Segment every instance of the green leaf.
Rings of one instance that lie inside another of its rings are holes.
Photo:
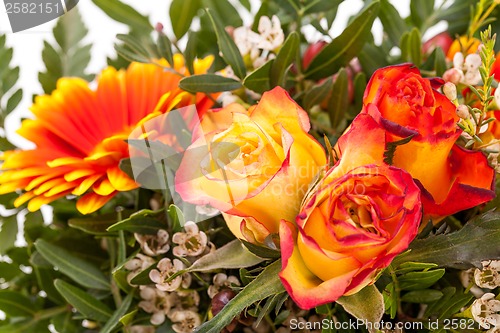
[[[4,326],[0,326],[0,333],[20,333],[33,332],[35,329],[34,325],[35,326],[38,322],[33,319],[29,319],[31,320],[23,320],[19,322],[11,323]]]
[[[396,273],[401,275],[414,271],[418,271],[427,270],[438,267],[436,264],[430,263],[409,262],[405,262],[400,265],[395,271]]]
[[[5,114],[9,114],[13,111],[14,111],[21,101],[23,96],[23,92],[22,89],[18,89],[18,90],[14,92],[10,98],[8,99],[5,111]]]
[[[216,13],[218,18],[224,26],[239,27],[243,25],[243,22],[238,12],[234,6],[227,0],[203,0],[203,4],[204,8],[209,8]]]
[[[338,75],[333,85],[332,93],[328,105],[328,110],[330,118],[330,123],[332,128],[336,129],[344,118],[347,111],[348,106],[349,102],[348,89],[348,77],[347,72],[343,67],[338,73]]]
[[[13,248],[17,237],[18,230],[17,215],[10,216],[1,218],[0,240],[0,254],[5,254],[9,249]]]
[[[138,309],[135,309],[131,311],[122,316],[119,321],[121,322],[123,326],[127,326],[131,324],[133,321],[138,312]]]
[[[163,222],[159,221],[158,217],[164,216],[165,212],[163,210],[157,211],[146,210],[142,210],[133,214],[128,218],[112,225],[107,229],[110,232],[118,231],[122,230],[134,233],[147,234],[156,235],[160,229],[167,229],[167,225]]]
[[[244,62],[239,50],[233,40],[226,31],[223,25],[219,21],[215,19],[210,9],[206,9],[207,13],[211,21],[217,36],[218,45],[223,58],[226,62],[233,70],[236,76],[243,80],[246,74],[246,70]]]
[[[75,9],[62,16],[58,21],[53,31],[54,38],[62,50],[69,50],[76,45],[80,43],[82,39],[84,39],[88,32],[77,9]]]
[[[294,31],[287,38],[278,53],[272,65],[270,75],[271,73],[271,87],[280,86],[284,87],[284,78],[287,70],[290,66],[296,57],[299,49],[300,43],[300,37],[298,33]]]
[[[271,89],[270,78],[270,73],[274,59],[271,59],[263,65],[255,70],[246,77],[243,82],[243,85],[249,89],[254,91],[258,93],[262,93]]]
[[[236,239],[219,248],[215,251],[196,260],[190,267],[186,269],[186,272],[206,272],[221,269],[233,269],[253,266],[265,260],[249,252],[238,239]]]
[[[199,39],[198,41],[199,36],[202,32],[203,31],[195,32],[190,31],[189,33],[188,31],[188,38],[184,52],[184,57],[186,65],[188,69],[189,73],[194,73],[194,61],[196,57],[196,53],[198,45]]]
[[[320,52],[311,62],[305,74],[306,78],[313,79],[319,79],[333,74],[346,64],[361,51],[365,42],[371,38],[371,29],[373,22],[377,16],[378,11],[380,4],[378,1],[374,1],[351,22],[341,35],[336,38],[324,48]]]
[[[329,97],[332,91],[333,85],[333,79],[330,77],[324,80],[324,82],[314,86],[306,92],[303,101],[303,105],[305,110],[311,110],[312,106],[319,105]]]
[[[172,49],[172,44],[170,40],[163,32],[159,32],[158,34],[157,43],[157,47],[160,57],[166,59],[169,64],[173,69],[174,66],[173,56]]]
[[[342,306],[344,310],[356,318],[362,320],[372,323],[377,323],[381,320],[385,310],[384,305],[384,300],[382,295],[374,285],[371,285],[364,288],[356,294],[349,296],[344,296],[335,301]]]
[[[178,40],[183,37],[190,28],[192,21],[201,7],[201,0],[173,0],[169,10],[169,14],[174,34]]]
[[[68,225],[73,228],[78,229],[90,234],[95,235],[103,235],[108,234],[107,229],[109,227],[115,223],[117,218],[116,213],[112,213],[108,214],[89,217],[73,218],[68,220]]]
[[[109,290],[110,286],[108,281],[100,269],[86,261],[76,257],[63,248],[54,245],[42,239],[38,239],[35,243],[35,246],[39,253],[54,266],[58,268],[60,272],[66,275],[83,286],[95,289],[104,290]]]
[[[12,317],[33,317],[35,314],[34,305],[29,298],[19,292],[6,290],[0,290],[0,310],[4,312],[8,315]]]
[[[225,77],[215,74],[202,74],[198,75],[194,75],[182,78],[179,83],[179,87],[184,90],[193,93],[199,92],[208,93],[213,93],[225,91],[230,91],[238,89],[242,87],[240,82],[231,78]]]
[[[115,311],[111,317],[100,331],[100,333],[110,333],[114,331],[118,326],[122,326],[120,321],[122,317],[126,314],[131,304],[134,297],[134,293],[130,292],[125,298],[122,302],[119,308]]]
[[[69,312],[62,313],[51,318],[51,324],[53,325],[57,332],[71,333],[75,333],[78,332],[76,325],[76,322],[72,320],[72,313],[68,311]]]
[[[136,31],[141,31],[147,34],[153,29],[152,25],[150,24],[149,19],[138,12],[135,9],[119,0],[92,0],[94,4],[107,14],[111,18],[121,23],[128,25]]]
[[[481,261],[488,259],[500,259],[500,248],[491,244],[500,244],[500,212],[489,211],[467,222],[462,229],[451,233],[432,236],[422,239],[414,240],[410,245],[410,251],[404,253],[396,257],[392,264],[395,267],[404,262],[412,261],[419,262],[434,263],[442,267],[448,267],[460,269],[467,269],[473,267],[482,267]]]
[[[440,48],[436,48],[433,53],[434,53],[435,59],[434,63],[434,67],[436,74],[436,76],[441,77],[442,77],[444,73],[447,69],[446,58],[444,53],[442,49]]]
[[[437,282],[445,273],[445,269],[438,269],[434,270],[419,272],[410,272],[398,278],[400,290],[419,290],[428,288]]]
[[[223,309],[213,318],[209,321],[196,328],[194,332],[213,333],[218,333],[222,331],[224,327],[228,325],[231,321],[247,307],[256,302],[285,291],[278,274],[281,269],[281,260],[278,260],[268,266],[251,282],[223,307]]]
[[[427,28],[426,24],[426,20],[431,17],[434,12],[434,0],[411,0],[410,5],[410,16],[413,23],[415,27],[420,28],[425,32],[425,28]]]
[[[386,145],[384,153],[384,162],[389,165],[393,164],[394,153],[395,154],[397,147],[406,144],[410,142],[415,135],[414,133],[406,138],[396,141],[391,142],[387,142]]]
[[[399,45],[402,35],[408,28],[405,22],[401,17],[399,13],[395,7],[387,0],[381,0],[379,16],[380,19],[384,28],[384,31],[388,36],[393,45]]]
[[[20,269],[18,264],[14,263],[0,262],[0,278],[5,280],[7,282],[13,279],[22,274],[24,274]]]
[[[89,293],[62,280],[58,279],[54,283],[55,287],[66,300],[70,304],[86,318],[102,322],[107,322],[111,317],[113,313],[109,307],[89,294]]]
[[[442,292],[437,290],[427,289],[429,290],[424,290],[412,291],[405,294],[401,297],[401,301],[405,302],[414,303],[419,303],[428,304],[438,300],[443,296]]]
[[[322,13],[334,10],[337,10],[338,6],[345,0],[309,0],[305,5],[303,8],[304,14],[318,13]]]
[[[173,204],[171,204],[168,209],[167,212],[169,216],[172,229],[173,233],[182,231],[182,228],[185,224],[185,219],[181,209],[176,206]]]
[[[413,62],[417,67],[421,65],[422,59],[422,53],[421,36],[420,32],[417,28],[413,28],[411,32],[410,33],[408,41],[408,50],[410,57],[411,62]]]
[[[279,250],[270,248],[268,247],[258,245],[248,242],[244,240],[240,240],[243,244],[250,252],[259,257],[262,258],[276,259],[280,257],[281,255]]]

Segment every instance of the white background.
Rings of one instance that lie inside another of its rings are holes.
[[[43,93],[37,78],[38,72],[43,71],[44,67],[41,57],[41,52],[44,40],[53,41],[52,30],[55,20],[39,26],[19,33],[11,33],[6,12],[2,0],[0,0],[0,33],[7,33],[7,44],[14,47],[14,64],[21,67],[21,75],[18,85],[24,89],[24,99],[14,114],[8,118],[6,128],[8,136],[24,148],[29,148],[30,144],[20,139],[14,132],[20,125],[20,117],[31,117],[29,110],[32,95]],[[78,7],[89,30],[88,41],[93,44],[92,53],[92,60],[88,70],[94,74],[106,67],[106,56],[114,55],[113,43],[117,33],[127,33],[127,27],[110,19],[97,7],[89,0],[80,0]],[[153,25],[159,22],[163,23],[167,32],[171,31],[168,15],[170,0],[122,0],[143,14],[150,16]],[[340,5],[332,33],[333,37],[337,35],[343,30],[349,17],[359,11],[363,4],[362,0],[346,0]],[[409,0],[391,0],[390,2],[397,8],[403,18],[409,14]],[[376,36],[380,39],[382,26],[377,20],[373,29]],[[319,39],[321,34],[308,33],[308,38],[312,41]],[[253,13],[258,9],[259,1],[253,0]],[[245,17],[246,24],[250,24],[249,17]]]

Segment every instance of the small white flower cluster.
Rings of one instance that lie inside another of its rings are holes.
[[[500,260],[488,260],[482,262],[483,270],[477,269],[475,270],[474,277],[476,285],[480,287],[492,290],[500,286]]]
[[[274,15],[271,19],[266,16],[261,16],[258,27],[258,33],[252,31],[250,27],[246,27],[244,26],[234,29],[233,36],[235,42],[242,56],[244,57],[248,56],[251,64],[253,68],[257,68],[261,66],[266,62],[275,57],[274,53],[280,48],[284,41],[284,35],[279,18]]]
[[[453,61],[453,68],[449,69],[443,75],[443,79],[448,82],[456,84],[462,83],[468,85],[475,85],[479,84],[481,80],[481,76],[479,70],[480,65],[481,67],[481,59],[479,54],[475,53],[467,55],[464,60],[464,56],[461,52],[457,52],[454,56]]]
[[[154,285],[139,285],[142,300],[139,304],[140,308],[151,315],[150,322],[154,325],[161,325],[167,317],[173,322],[172,329],[178,333],[192,332],[194,328],[201,324],[201,317],[198,312],[200,297],[197,291],[189,289],[193,281],[191,274],[187,273],[180,274],[171,279],[173,275],[185,269],[186,265],[181,260],[165,257],[158,261],[154,258],[166,254],[170,251],[174,256],[194,260],[215,250],[215,246],[209,242],[206,234],[193,222],[187,222],[184,227],[184,231],[175,233],[171,238],[167,230],[159,230],[156,235],[133,234],[140,247],[142,253],[138,253],[135,257],[128,261],[124,266],[129,272],[127,279],[130,285],[135,286],[130,282],[139,274],[156,263],[156,268],[149,271],[149,276]]]
[[[474,319],[480,326],[481,328],[488,329],[496,329],[500,327],[500,300],[495,299],[495,294],[491,293],[486,293],[480,298],[475,300],[471,307],[471,312]],[[491,331],[494,332],[495,330]]]
[[[213,278],[213,284],[209,286],[207,292],[209,297],[212,299],[223,289],[225,288],[229,288],[232,286],[240,286],[240,283],[237,277],[230,275],[232,276],[227,276],[226,274],[222,273],[217,273]]]

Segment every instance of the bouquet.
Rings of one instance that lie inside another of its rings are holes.
[[[31,149],[19,149],[4,130],[1,138],[0,202],[3,206],[0,228],[0,332],[481,332],[500,333],[500,217],[496,174],[500,169],[500,54],[495,32],[500,30],[498,0],[457,1],[411,0],[409,17],[402,17],[391,0],[368,0],[339,35],[332,35],[332,26],[350,0],[240,0],[173,0],[163,22],[154,22],[120,0],[91,0],[104,14],[128,27],[130,32],[116,36],[116,54],[107,60],[109,66],[98,73],[87,72],[92,45],[83,43],[88,32],[76,5],[59,19],[53,30],[54,40],[45,42],[42,56],[46,69],[37,76],[44,91],[34,97],[29,119],[24,119],[16,132],[33,144]],[[5,120],[18,106],[24,91],[17,83],[20,69],[13,65],[9,34],[0,36],[0,124],[5,130]],[[374,37],[371,30],[379,21],[383,30]]]

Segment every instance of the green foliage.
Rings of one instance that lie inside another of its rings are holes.
[[[331,75],[338,71],[341,67],[346,65],[353,57],[357,55],[367,41],[371,37],[370,32],[373,22],[377,16],[380,3],[374,0],[370,5],[353,20],[343,32],[340,36],[336,38],[317,55],[311,62],[305,74],[307,78],[318,79]]]
[[[273,58],[246,76],[244,80],[243,79],[243,84],[245,87],[258,93],[263,93],[271,88],[270,75],[271,70],[273,66],[274,60]]]
[[[42,54],[42,58],[46,68],[45,72],[40,72],[38,78],[45,93],[50,94],[56,87],[57,80],[62,77],[71,77],[69,76],[80,77],[89,80],[93,77],[88,75],[85,70],[91,60],[90,53],[92,44],[82,44],[88,32],[76,7],[74,9],[59,18],[56,25],[53,30],[53,34],[57,44],[51,44],[45,40]]]
[[[153,28],[149,21],[149,19],[141,14],[132,7],[126,4],[119,0],[92,0],[94,4],[100,8],[103,11],[111,18],[118,22],[128,25],[132,30],[145,33],[152,31]]]
[[[474,218],[466,223],[462,229],[448,234],[432,235],[426,238],[414,240],[410,246],[411,251],[401,254],[394,260],[393,265],[397,266],[401,263],[411,261],[437,264],[441,267],[448,267],[460,269],[465,269],[473,267],[482,267],[481,262],[484,258],[493,259],[500,259],[500,253],[498,247],[490,245],[500,243],[500,212],[490,211]],[[479,238],[482,242],[476,242]]]
[[[195,332],[214,333],[218,333],[226,326],[239,314],[247,307],[256,302],[281,293],[285,290],[279,278],[278,274],[281,269],[281,260],[278,260],[268,266],[251,282],[241,291],[211,320],[205,323],[196,329]]]
[[[3,128],[5,123],[5,119],[19,104],[23,95],[23,91],[21,88],[15,89],[14,88],[19,78],[19,67],[15,67],[11,64],[13,56],[13,49],[7,46],[6,41],[6,35],[0,35],[0,127]],[[14,148],[14,146],[8,142],[5,138],[1,137],[1,145],[0,150],[6,150]]]
[[[186,91],[196,93],[194,92],[212,93],[235,90],[241,88],[242,86],[240,82],[231,78],[229,78],[214,74],[201,74],[199,75],[194,75],[183,78],[180,82],[179,85],[180,88]]]

